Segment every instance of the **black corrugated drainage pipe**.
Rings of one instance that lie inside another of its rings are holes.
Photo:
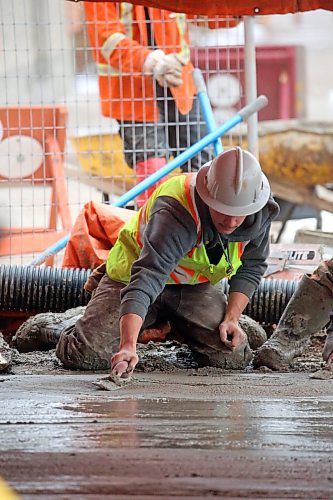
[[[0,265],[0,311],[27,311],[33,313],[52,311],[53,312],[61,312],[71,308],[88,304],[90,296],[82,287],[91,273],[90,269],[70,269],[50,267],[19,266]],[[244,312],[249,316],[260,323],[271,324],[277,323],[298,284],[298,280],[286,280],[264,279]],[[227,281],[223,279],[224,290],[227,294],[228,286]]]

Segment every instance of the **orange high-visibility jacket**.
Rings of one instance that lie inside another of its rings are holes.
[[[277,1],[259,0],[213,0],[203,3],[202,0],[132,0],[134,4],[142,4],[156,8],[162,9],[166,7],[178,12],[184,12],[190,14],[202,14],[204,10],[205,15],[236,16],[244,16],[291,13],[307,11],[318,9],[333,10],[333,0],[281,0]],[[88,0],[91,2],[98,2],[101,0]],[[112,2],[115,0],[108,0]]]
[[[117,119],[141,122],[149,122],[156,121],[158,114],[152,76],[143,76],[143,65],[147,56],[151,51],[148,47],[148,35],[144,7],[133,5],[129,3],[110,3],[106,2],[96,3],[85,2],[85,9],[88,33],[98,71],[102,113],[105,116],[110,116]],[[184,64],[182,72],[183,84],[178,88],[170,88],[178,108],[183,115],[191,110],[195,88],[191,75],[193,68],[190,58],[188,34],[185,15],[157,9],[149,8],[149,14],[156,47],[162,49],[166,53],[176,53]]]

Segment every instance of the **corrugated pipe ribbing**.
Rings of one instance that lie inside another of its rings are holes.
[[[70,308],[85,305],[89,302],[90,296],[83,287],[92,270],[87,269],[69,269],[63,268],[8,265],[0,265],[0,311],[26,311],[34,313],[51,311],[56,312],[61,312]],[[278,322],[298,284],[298,280],[286,280],[264,279],[253,296],[245,311],[248,316],[261,323],[273,324]],[[227,280],[222,281],[225,294],[229,291]]]

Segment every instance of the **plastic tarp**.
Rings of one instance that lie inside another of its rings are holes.
[[[318,9],[333,10],[333,0],[279,0],[275,1],[269,0],[211,0],[203,5],[202,0],[132,0],[132,4],[143,5],[176,12],[181,12],[189,14],[229,16],[246,16],[276,14],[283,14],[309,11]],[[100,0],[87,0],[90,1],[102,1]]]
[[[85,204],[78,216],[72,229],[69,241],[66,247],[62,267],[71,268],[80,268],[93,269],[106,261],[109,251],[114,244],[122,227],[135,214],[132,210],[110,206],[92,201]]]

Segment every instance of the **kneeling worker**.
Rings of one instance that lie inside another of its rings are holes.
[[[258,162],[253,155],[238,146],[222,153],[196,173],[182,174],[171,178],[156,188],[145,204],[122,229],[106,263],[106,272],[92,293],[92,297],[81,317],[74,317],[53,327],[49,337],[57,340],[56,354],[65,367],[84,370],[105,370],[111,366],[116,372],[118,364],[130,374],[138,362],[136,346],[144,329],[171,327],[171,334],[177,331],[177,337],[189,346],[202,364],[224,368],[244,368],[252,358],[247,337],[239,325],[240,316],[260,282],[266,268],[266,259],[269,254],[269,234],[271,222],[278,212],[278,206],[271,196],[269,183]],[[230,286],[228,301],[219,283],[224,278],[228,278]],[[16,342],[20,341],[18,332]]]

